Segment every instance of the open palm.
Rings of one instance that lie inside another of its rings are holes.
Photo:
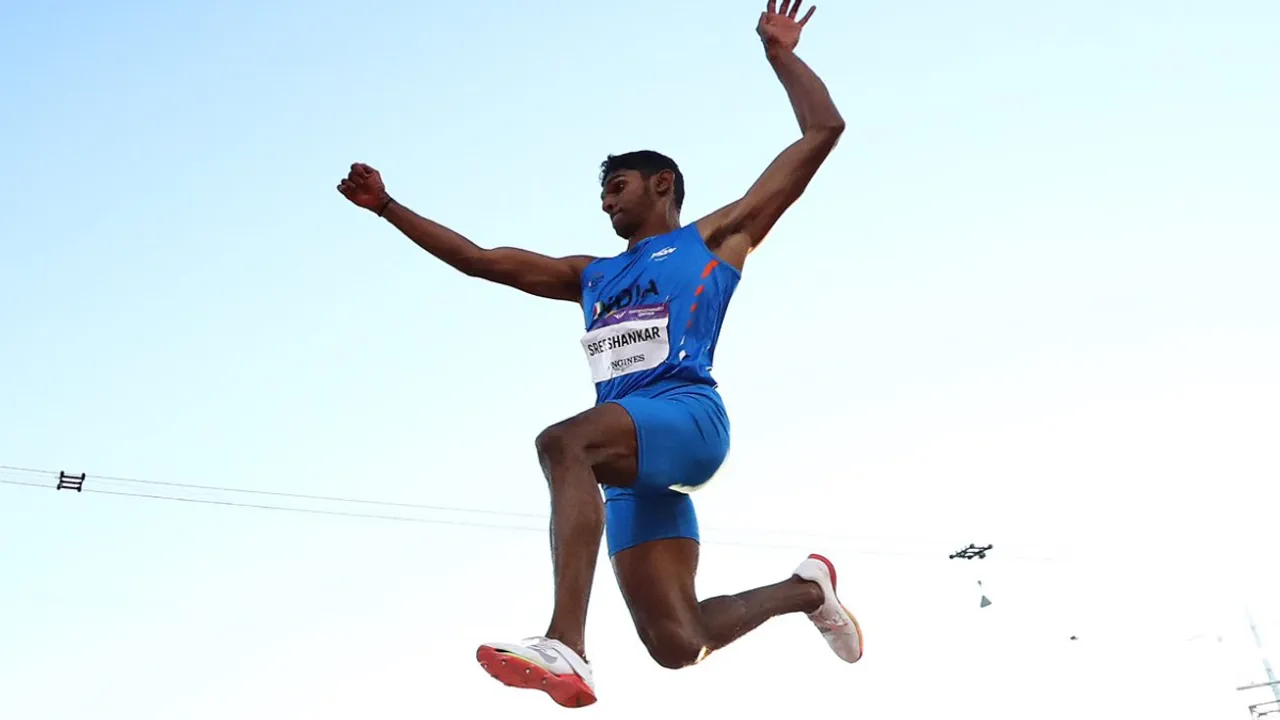
[[[802,29],[816,10],[816,6],[811,6],[801,19],[796,19],[801,4],[800,0],[783,0],[779,9],[776,0],[769,0],[766,11],[761,14],[757,28],[759,34],[767,49],[791,51],[797,46]]]

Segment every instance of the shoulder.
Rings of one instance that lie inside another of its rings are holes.
[[[720,209],[686,226],[699,243],[703,244],[715,257],[731,266],[739,272],[743,271],[747,257],[754,247],[750,237],[743,233],[728,230],[734,221],[731,217],[732,213],[736,212],[735,203]]]
[[[732,228],[739,222],[740,205],[742,201],[735,201],[716,210],[691,224],[707,246],[715,249],[733,234]]]
[[[599,258],[594,256],[584,255],[574,255],[560,258],[559,260],[565,268],[577,276],[581,276],[591,264]]]
[[[700,228],[697,223],[690,223],[652,238],[648,241],[652,244],[674,245],[693,244],[706,245],[705,241]]]

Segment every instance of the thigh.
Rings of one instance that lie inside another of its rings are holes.
[[[689,538],[667,538],[643,543],[619,552],[611,558],[619,586],[642,640],[651,647],[673,636],[701,642],[701,623],[695,583],[699,554],[698,542]]]
[[[696,544],[699,539],[699,528],[693,501],[688,495],[673,491],[645,492],[632,488],[606,485],[604,489],[605,499],[605,534],[609,556],[613,557],[627,550],[647,543],[676,538],[688,539]]]
[[[631,487],[637,475],[639,449],[635,424],[626,409],[614,404],[601,404],[547,428],[539,438],[539,444],[572,443],[584,452],[596,475],[598,483],[620,487]]]
[[[665,493],[673,489],[689,492],[701,486],[717,473],[728,453],[729,441],[727,418],[717,398],[690,391],[653,398],[627,397],[612,402],[623,407],[631,418],[635,429],[637,462],[634,486],[638,493]]]

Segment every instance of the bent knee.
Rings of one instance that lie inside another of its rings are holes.
[[[668,669],[681,669],[695,664],[701,660],[706,650],[706,645],[700,628],[691,627],[675,623],[666,623],[641,631],[641,638],[653,659],[661,666]]]
[[[535,445],[540,461],[545,465],[549,462],[555,462],[573,453],[581,451],[583,444],[573,431],[563,423],[558,423],[543,430],[535,439]]]

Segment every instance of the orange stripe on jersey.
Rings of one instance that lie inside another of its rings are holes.
[[[719,260],[710,260],[704,268],[701,274],[702,279],[708,278],[711,273],[719,264]],[[705,285],[700,285],[696,287],[694,294],[695,298],[701,295],[705,289]],[[689,311],[691,315],[697,310],[698,302],[695,300],[690,307]],[[686,328],[692,327],[693,322],[691,317],[686,326]]]

